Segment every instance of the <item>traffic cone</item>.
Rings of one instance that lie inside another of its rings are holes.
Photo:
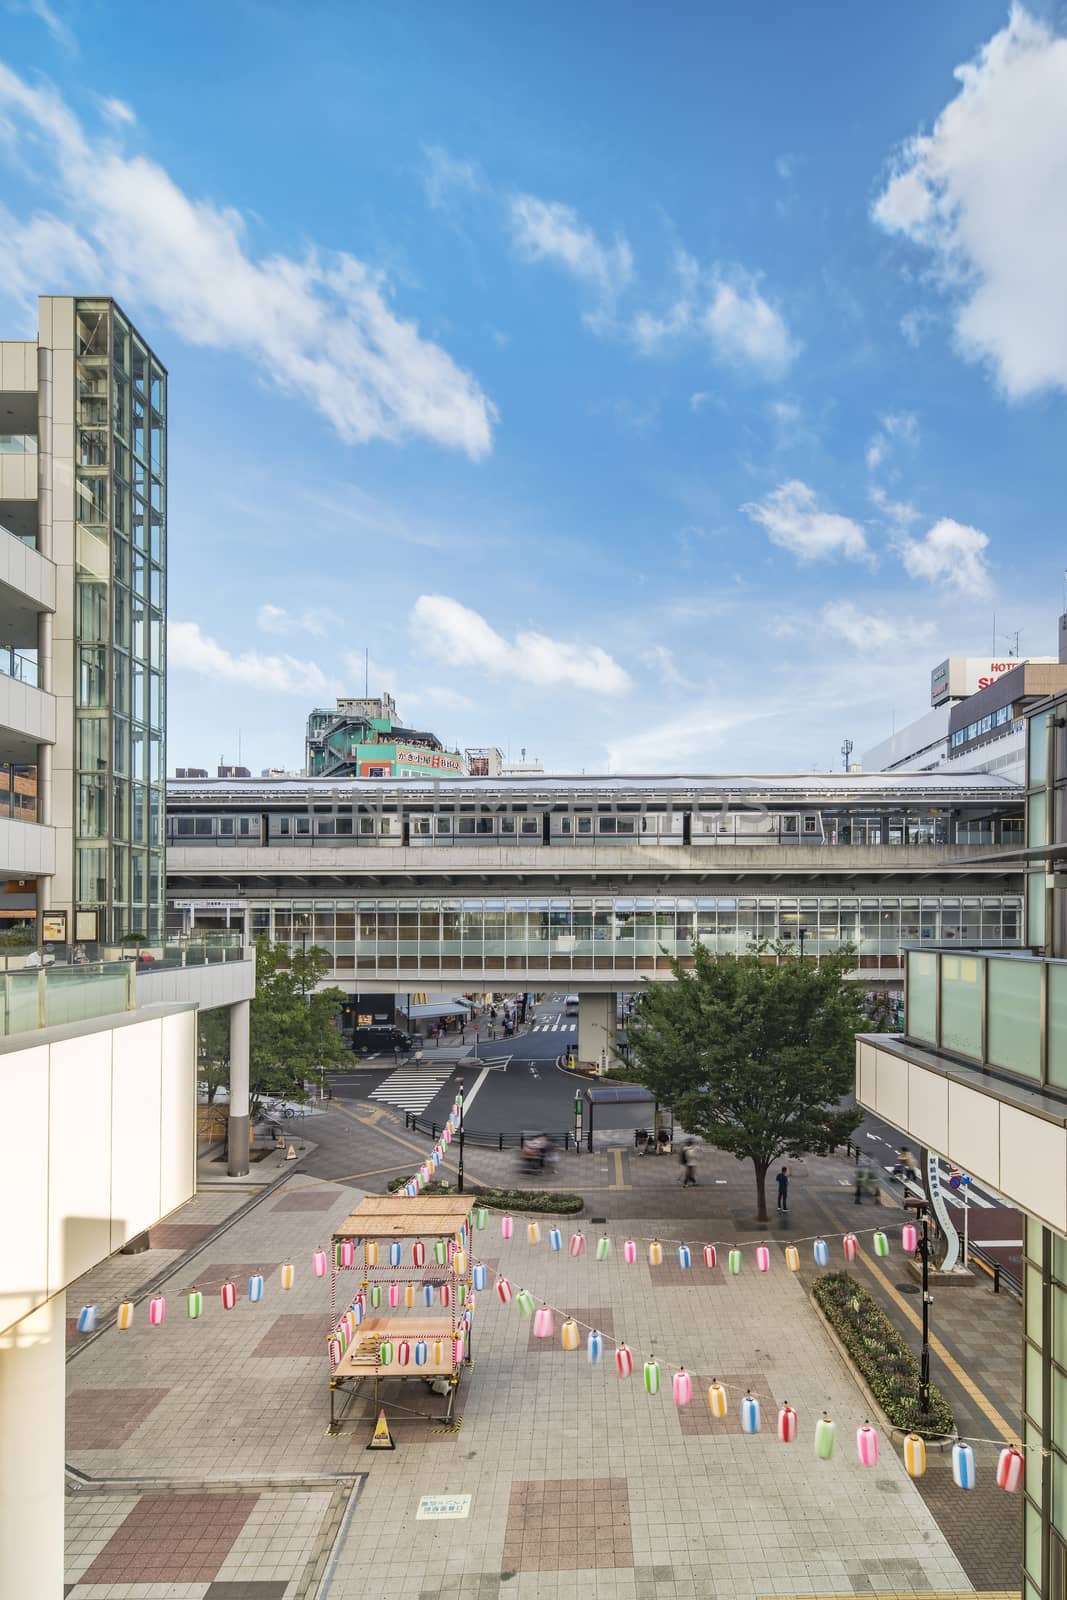
[[[294,1144],[290,1143],[288,1146],[285,1159],[289,1161],[298,1159]]]
[[[390,1434],[384,1408],[382,1408],[379,1413],[372,1439],[366,1448],[370,1450],[379,1449],[392,1450],[396,1448],[395,1442]]]

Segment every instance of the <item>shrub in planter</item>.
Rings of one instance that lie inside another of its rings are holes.
[[[530,1191],[507,1188],[503,1189],[471,1185],[468,1191],[473,1201],[501,1210],[536,1213],[577,1214],[584,1209],[584,1201],[580,1195],[550,1191]],[[437,1180],[423,1186],[422,1194],[451,1194],[455,1192],[452,1184]],[[389,1181],[386,1188],[390,1192],[396,1192],[406,1184],[407,1178],[396,1178]]]
[[[814,1298],[884,1412],[895,1427],[951,1435],[956,1430],[950,1407],[936,1387],[931,1386],[929,1414],[923,1416],[919,1402],[919,1360],[870,1294],[850,1275],[843,1272],[821,1276],[813,1285]]]

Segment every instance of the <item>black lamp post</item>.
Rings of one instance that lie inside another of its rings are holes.
[[[800,950],[800,958],[803,962],[804,954],[804,944],[808,929],[802,926],[798,926],[798,934]]]
[[[457,1192],[464,1193],[464,1087],[461,1081],[457,1091],[457,1098],[459,1110],[458,1141],[458,1169]]]
[[[931,1297],[929,1291],[929,1271],[930,1249],[929,1226],[929,1206],[925,1200],[908,1198],[905,1203],[909,1209],[914,1209],[920,1232],[919,1243],[921,1266],[921,1293],[922,1307],[919,1394],[920,1407],[924,1416],[928,1416],[930,1409],[930,1386],[929,1312]]]

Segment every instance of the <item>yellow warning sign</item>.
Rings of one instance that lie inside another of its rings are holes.
[[[379,1413],[371,1442],[367,1445],[367,1449],[383,1449],[392,1450],[396,1448],[395,1443],[391,1436],[386,1418],[384,1407]]]

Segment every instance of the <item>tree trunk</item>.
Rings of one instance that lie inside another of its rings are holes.
[[[766,1177],[768,1169],[768,1164],[761,1164],[753,1161],[756,1180],[757,1196],[757,1221],[761,1223],[768,1223],[768,1216],[766,1196]]]

